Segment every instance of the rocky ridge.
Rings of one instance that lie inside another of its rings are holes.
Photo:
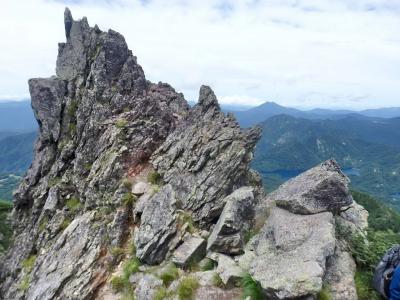
[[[153,299],[163,291],[163,299],[183,299],[176,291],[187,281],[196,281],[193,297],[197,299],[240,299],[240,279],[248,274],[260,284],[265,299],[313,299],[326,286],[334,299],[357,299],[354,284],[354,262],[348,252],[345,241],[337,233],[337,224],[362,233],[367,227],[367,212],[353,201],[348,188],[348,180],[332,159],[291,180],[269,195],[264,194],[260,177],[250,166],[253,150],[260,136],[259,128],[242,130],[233,117],[222,113],[212,89],[203,85],[200,89],[198,104],[190,108],[183,96],[166,83],[150,83],[121,35],[114,31],[103,32],[96,26],[90,27],[86,19],[74,20],[67,8],[64,15],[66,43],[59,43],[56,76],[29,80],[33,109],[40,128],[40,134],[35,147],[35,159],[16,193],[12,218],[14,222],[14,242],[2,262],[0,273],[0,299],[117,299],[127,293],[139,300]]]

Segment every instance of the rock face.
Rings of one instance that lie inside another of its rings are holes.
[[[257,176],[249,167],[253,149],[260,134],[260,129],[242,130],[232,116],[223,114],[212,90],[204,85],[200,90],[199,103],[191,110],[184,97],[167,84],[148,82],[136,58],[128,48],[123,36],[112,30],[103,33],[97,26],[90,27],[86,18],[75,21],[67,8],[64,15],[66,42],[59,44],[56,75],[49,78],[30,79],[29,84],[34,114],[39,124],[40,132],[35,148],[35,159],[15,195],[13,215],[15,236],[0,272],[0,299],[86,299],[102,297],[101,291],[117,264],[111,250],[125,248],[134,241],[136,245],[137,257],[144,263],[157,264],[167,259],[182,242],[189,225],[199,232],[203,229],[208,229],[216,223],[225,205],[227,195],[244,186],[252,186],[258,197],[261,193],[261,185]],[[156,182],[141,176],[146,169],[156,173]],[[24,267],[29,260],[29,268]]]
[[[274,192],[269,196],[270,200],[276,202],[277,205],[287,209],[295,213],[306,214],[312,214],[327,211],[338,212],[340,208],[352,204],[353,200],[349,192],[348,185],[349,180],[341,171],[337,163],[333,160],[328,160],[320,165],[307,171],[283,184],[278,190]]]
[[[194,220],[204,226],[209,222],[218,217],[221,213],[225,204],[224,199],[237,188],[247,184],[250,179],[249,166],[252,156],[252,151],[260,135],[260,129],[242,130],[231,115],[225,116],[220,110],[216,97],[210,88],[202,86],[200,90],[199,102],[190,113],[188,119],[180,125],[174,133],[170,135],[164,143],[153,156],[154,166],[163,177],[165,182],[171,184],[176,192],[182,208],[191,211]]]
[[[35,149],[35,158],[25,178],[16,193],[13,213],[15,240],[0,271],[1,294],[4,299],[51,299],[58,297],[65,299],[89,297],[108,277],[104,259],[111,247],[119,246],[130,237],[130,208],[122,204],[124,196],[131,191],[122,182],[139,173],[147,164],[152,153],[165,141],[167,137],[189,113],[189,107],[182,94],[178,94],[167,84],[153,84],[146,80],[143,70],[128,48],[122,35],[111,30],[102,33],[97,26],[90,28],[85,17],[78,21],[73,20],[70,12],[66,9],[65,22],[67,42],[59,44],[56,76],[30,80],[29,84],[34,112],[40,126],[40,134]],[[36,257],[31,271],[21,269],[22,262],[29,257]],[[19,288],[24,280],[29,282],[24,289]]]
[[[324,283],[329,284],[333,299],[354,299],[354,262],[346,250],[346,240],[335,236],[335,222],[358,232],[366,231],[367,215],[363,208],[354,203],[347,187],[348,181],[332,159],[289,181],[268,197],[264,195],[260,178],[250,167],[253,149],[260,135],[259,128],[242,130],[232,115],[222,113],[212,89],[201,86],[198,104],[191,109],[183,97],[167,84],[148,82],[136,58],[128,48],[122,35],[112,30],[103,33],[97,26],[90,27],[86,18],[75,21],[67,8],[64,15],[66,43],[59,43],[56,76],[29,80],[33,108],[40,130],[33,163],[16,193],[12,218],[14,230],[13,244],[1,260],[0,277],[0,299],[26,300],[71,299],[120,299],[114,285],[130,283],[123,288],[138,299],[153,299],[157,293],[175,293],[184,278],[195,279],[200,287],[194,292],[196,299],[240,299],[240,290],[234,287],[247,272],[259,282],[266,297],[274,299],[287,299],[316,296]],[[202,261],[209,271],[190,274],[189,262],[201,260],[206,254],[209,259]],[[112,281],[121,274],[124,282]],[[220,289],[221,280],[228,288]]]

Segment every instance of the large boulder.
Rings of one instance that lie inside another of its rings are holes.
[[[244,232],[249,229],[255,213],[254,214],[255,201],[252,187],[242,187],[231,194],[224,200],[226,203],[221,215],[208,240],[207,249],[213,251],[229,254],[238,254],[243,251],[244,243]]]
[[[197,263],[205,257],[206,253],[206,241],[202,238],[193,236],[186,240],[183,244],[178,247],[173,254],[172,261],[177,265],[181,267],[186,267],[193,263]]]
[[[338,213],[342,207],[348,206],[352,204],[353,200],[348,187],[349,179],[342,173],[338,164],[332,159],[331,159],[305,172],[281,185],[277,190],[268,196],[269,201],[274,201],[279,206],[287,209],[294,213],[305,214],[311,214],[328,211]]]
[[[246,252],[250,252],[252,259],[249,265],[249,272],[255,280],[259,281],[266,295],[274,299],[294,298],[317,294],[322,287],[323,280],[327,258],[334,254],[335,242],[334,219],[332,213],[327,212],[311,215],[298,215],[279,208],[274,208],[266,223],[258,235],[254,236],[246,248]]]

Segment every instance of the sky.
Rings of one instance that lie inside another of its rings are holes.
[[[0,100],[17,100],[29,98],[27,79],[35,77],[49,77],[54,74],[58,43],[65,40],[63,21],[64,6],[70,7],[75,20],[87,15],[90,26],[97,24],[103,30],[113,29],[124,35],[128,45],[142,66],[148,79],[154,82],[162,81],[170,84],[190,101],[197,101],[199,88],[203,83],[212,86],[221,104],[253,106],[269,101],[298,108],[338,108],[359,109],[394,106],[400,106],[400,0],[200,0],[193,1],[177,0],[27,0],[22,1],[1,0],[0,11]]]

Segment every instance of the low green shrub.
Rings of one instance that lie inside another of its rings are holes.
[[[150,182],[150,183],[155,185],[159,185],[161,182],[162,177],[161,176],[158,172],[154,171],[153,171],[149,173],[147,177],[148,182]]]
[[[370,271],[357,271],[355,275],[355,282],[358,298],[360,300],[379,300],[381,299],[377,292],[373,289],[371,285],[373,273]]]
[[[164,286],[157,289],[154,295],[154,300],[164,300],[172,297],[173,295],[173,293],[166,288]]]
[[[217,264],[215,261],[208,258],[206,258],[205,261],[206,262],[201,265],[201,271],[207,271],[212,270],[216,268]]]
[[[259,282],[258,282],[252,278],[250,274],[245,274],[243,278],[242,279],[242,288],[243,290],[242,294],[242,298],[245,299],[249,296],[251,300],[261,300],[265,299],[262,288]]]

